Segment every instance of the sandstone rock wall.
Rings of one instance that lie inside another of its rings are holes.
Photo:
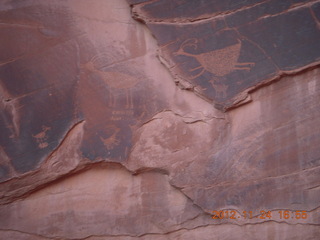
[[[320,233],[320,31],[320,1],[306,0],[270,1],[122,0],[28,0],[22,1],[6,0],[0,2],[0,239],[119,239],[123,240],[146,239],[222,239],[319,239]]]

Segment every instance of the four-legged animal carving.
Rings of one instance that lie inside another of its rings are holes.
[[[240,55],[241,45],[241,41],[238,40],[238,43],[226,47],[222,49],[215,50],[208,52],[197,54],[189,53],[185,51],[186,46],[192,47],[197,50],[198,46],[198,40],[193,38],[194,39],[189,39],[183,42],[177,52],[174,53],[175,56],[180,55],[188,56],[193,57],[202,65],[191,70],[191,72],[202,68],[201,72],[192,77],[192,80],[202,75],[206,71],[210,72],[219,77],[223,76],[235,70],[244,70],[249,71],[254,64],[255,63],[239,63],[238,59]]]

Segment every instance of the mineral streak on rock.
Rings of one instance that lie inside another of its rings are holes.
[[[318,239],[320,234],[320,147],[320,72],[319,63],[320,0],[249,0],[245,1],[221,0],[64,0],[7,0],[0,2],[0,239],[42,240],[47,239],[131,240],[198,239],[244,239],[283,240]],[[212,219],[213,211],[231,210],[237,213],[237,218]],[[254,217],[245,219],[245,212]],[[267,216],[260,211],[270,211]]]

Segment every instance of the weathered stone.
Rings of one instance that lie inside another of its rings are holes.
[[[0,228],[12,230],[52,238],[60,237],[69,239],[74,238],[85,238],[91,235],[100,236],[109,236],[126,235],[138,236],[147,233],[163,233],[178,229],[187,224],[188,220],[195,218],[202,213],[187,197],[168,183],[168,176],[155,172],[147,172],[135,176],[118,165],[99,166],[94,168],[47,187],[22,201],[18,201],[14,203],[0,208]],[[29,217],[16,221],[17,215]]]
[[[160,46],[162,60],[169,68],[178,83],[184,88],[190,88],[208,100],[213,102],[217,108],[225,110],[248,100],[247,93],[256,87],[271,81],[286,73],[296,72],[313,65],[318,65],[320,58],[320,42],[319,21],[316,16],[319,12],[318,1],[263,1],[245,1],[241,2],[229,1],[198,1],[194,0],[172,1],[167,0],[163,1],[151,1],[133,6],[133,11],[135,18],[146,23],[157,39]]]
[[[304,74],[293,77],[287,77],[272,85],[253,93],[253,102],[233,111],[228,115],[229,127],[220,123],[216,120],[209,122],[205,120],[191,124],[183,124],[182,117],[179,121],[173,120],[168,115],[166,119],[169,123],[163,122],[164,114],[158,115],[159,120],[155,120],[144,127],[132,153],[128,163],[131,170],[135,171],[143,166],[150,167],[160,167],[171,174],[171,183],[180,189],[192,199],[196,204],[209,213],[216,209],[228,209],[233,208],[248,211],[252,211],[286,209],[298,210],[303,209],[310,212],[315,218],[309,217],[318,224],[320,220],[313,211],[319,207],[320,188],[319,187],[320,161],[319,157],[320,133],[317,126],[320,115],[320,73],[319,68]],[[174,141],[185,146],[184,150],[180,152],[181,147],[173,145]],[[150,136],[156,127],[158,132],[157,136]],[[194,154],[196,149],[201,149],[202,153]],[[162,123],[162,128],[158,127],[157,121]],[[198,145],[196,139],[203,139]],[[224,133],[219,132],[219,128],[223,129]]]
[[[85,2],[75,4],[71,2],[62,3],[41,1],[37,4],[17,3],[9,1],[6,8],[0,13],[1,23],[1,35],[6,37],[1,38],[2,57],[0,65],[1,87],[1,115],[0,121],[1,133],[1,154],[11,163],[1,167],[1,179],[6,180],[38,168],[62,143],[67,134],[77,124],[85,120],[83,139],[79,150],[84,158],[94,161],[104,159],[116,162],[123,162],[127,157],[131,147],[132,131],[140,125],[156,112],[161,110],[161,102],[157,100],[157,95],[147,78],[135,65],[145,64],[146,44],[143,37],[143,30],[135,31],[136,26],[128,31],[136,33],[132,37],[132,41],[142,43],[138,48],[130,42],[123,42],[126,38],[126,32],[110,37],[111,29],[103,24],[98,26],[95,20],[84,20],[94,12],[96,7],[85,9]],[[106,22],[112,22],[112,16],[103,16]],[[122,26],[120,18],[113,26]],[[98,28],[92,32],[93,27]],[[113,47],[118,44],[119,48]]]
[[[65,0],[28,0],[22,1],[9,0],[0,2],[0,239],[129,239],[240,239],[318,239],[320,220],[319,214],[320,184],[320,131],[319,127],[320,107],[319,31],[320,27],[320,2],[311,0],[266,1],[124,0]],[[213,219],[214,211],[234,211],[236,218]],[[212,57],[207,70],[204,63],[208,57]],[[291,213],[289,217],[283,217],[285,209]],[[269,216],[263,215],[261,211],[271,211]],[[298,211],[306,211],[304,217]]]

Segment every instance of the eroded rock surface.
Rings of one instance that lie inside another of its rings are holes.
[[[247,92],[284,74],[289,74],[310,66],[318,65],[320,58],[320,40],[319,1],[296,0],[290,1],[259,0],[247,1],[207,1],[187,0],[177,1],[163,0],[138,2],[128,0],[133,6],[133,13],[135,18],[145,22],[155,36],[160,46],[162,61],[166,64],[181,87],[194,90],[198,94],[215,103],[216,108],[225,110],[248,100]]]
[[[32,0],[21,1],[9,0],[0,2],[0,239],[129,239],[282,239],[317,239],[320,234],[320,127],[320,70],[318,66],[320,53],[320,3],[312,0],[269,1],[117,0],[97,0]],[[236,218],[213,219],[214,211],[230,211]],[[270,211],[267,216],[260,211]]]

